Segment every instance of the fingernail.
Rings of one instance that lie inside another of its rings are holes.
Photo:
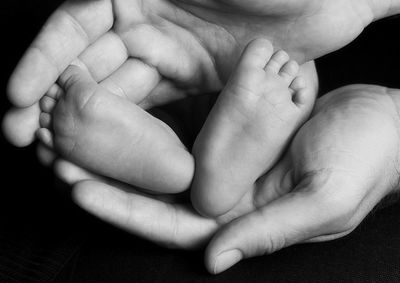
[[[214,267],[214,274],[217,274],[222,272],[228,269],[240,261],[243,257],[243,256],[240,250],[236,249],[224,252],[217,256]]]

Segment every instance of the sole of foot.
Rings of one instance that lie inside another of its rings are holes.
[[[194,146],[194,153],[196,161],[196,172],[192,188],[192,201],[195,207],[204,215],[213,217],[225,214],[235,206],[246,192],[262,174],[270,170],[277,161],[298,129],[310,114],[314,101],[314,95],[307,91],[305,80],[298,75],[299,65],[294,61],[290,59],[288,54],[281,50],[274,52],[271,43],[265,39],[256,39],[249,44],[244,51],[238,64],[212,110]]]

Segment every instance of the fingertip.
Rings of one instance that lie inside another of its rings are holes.
[[[73,186],[71,193],[71,197],[75,204],[76,204],[80,207],[88,211],[93,211],[93,208],[96,207],[99,201],[98,196],[98,194],[96,194],[96,190],[101,183],[95,185],[95,181],[85,180],[77,183]]]
[[[232,244],[229,238],[229,232],[228,234],[228,238],[226,238],[227,232],[224,230],[229,229],[230,224],[226,224],[228,225],[221,228],[214,236],[208,245],[205,251],[204,261],[206,269],[212,274],[217,274],[227,269],[235,263],[231,261],[233,260],[226,259],[226,256],[222,255],[225,251],[237,250]],[[228,263],[224,262],[228,260]],[[229,262],[231,263],[229,267]],[[220,258],[220,254],[222,257]]]
[[[243,256],[242,252],[236,249],[232,249],[234,250],[225,251],[220,254],[216,257],[213,270],[213,274],[218,274],[223,272],[234,266],[236,264],[242,260]]]
[[[51,166],[56,158],[56,153],[44,145],[40,143],[39,144],[37,148],[37,155],[40,163],[45,166]]]
[[[26,108],[14,108],[8,111],[3,118],[2,125],[2,130],[6,139],[12,144],[17,147],[25,147],[31,144],[34,140],[36,131],[39,127],[39,121],[40,109],[38,104],[34,104],[33,106]]]
[[[28,107],[34,104],[35,102],[35,98],[31,96],[31,94],[33,90],[30,91],[25,88],[27,88],[25,84],[22,84],[19,80],[17,76],[12,76],[9,80],[7,86],[6,94],[9,101],[13,106],[21,108]]]
[[[219,237],[215,237],[210,243],[205,252],[205,257],[204,261],[206,269],[212,274],[218,274],[223,272],[227,270],[239,262],[244,258],[244,254],[241,250],[237,248],[233,245],[225,244],[229,242],[224,243]]]
[[[9,79],[7,86],[6,92],[7,96],[8,99],[11,104],[17,107],[25,107],[29,106],[29,100],[27,104],[24,92],[21,88],[20,84],[15,76],[16,75],[12,75]]]

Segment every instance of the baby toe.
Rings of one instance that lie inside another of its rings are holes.
[[[45,113],[51,113],[54,109],[56,105],[57,101],[53,98],[47,95],[42,97],[39,103],[41,111]]]
[[[298,73],[299,69],[299,67],[298,63],[292,60],[291,60],[284,64],[279,72],[279,74],[288,84],[288,85],[292,84],[293,81]]]
[[[270,59],[273,53],[273,47],[269,40],[263,38],[259,38],[252,41],[248,44],[243,52],[239,63],[239,67],[244,65],[248,67],[263,69],[267,63]]]
[[[63,96],[64,92],[62,88],[57,84],[53,84],[47,92],[46,95],[47,96],[57,100],[58,99],[62,96]]]
[[[51,126],[52,120],[52,116],[48,113],[43,112],[40,114],[39,121],[40,127],[44,128],[48,128],[48,130]]]
[[[279,50],[273,54],[271,58],[268,62],[265,67],[265,71],[268,72],[275,73],[273,74],[278,74],[279,72],[285,64],[289,61],[289,56],[285,51],[281,50]]]
[[[305,88],[306,86],[306,82],[304,78],[300,76],[299,76],[295,78],[290,85],[290,88],[295,92],[299,91],[300,90]]]
[[[296,77],[293,81],[290,86],[290,88],[293,92],[293,94],[292,99],[295,104],[299,105],[303,105],[307,104],[311,101],[313,101],[310,96],[312,95],[312,91],[307,91],[305,79],[302,77]]]

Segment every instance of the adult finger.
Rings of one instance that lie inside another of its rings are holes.
[[[169,247],[176,247],[188,249],[195,248],[203,244],[216,230],[218,226],[215,220],[203,218],[188,206],[165,203],[156,199],[134,192],[125,190],[96,181],[85,181],[77,184],[73,190],[73,197],[76,203],[84,209],[103,220],[126,231],[147,239]]]
[[[74,62],[88,70],[93,78],[98,82],[103,80],[115,72],[119,68],[121,67],[128,58],[128,54],[125,46],[122,40],[116,33],[111,30],[102,36],[92,44],[85,49]]]
[[[39,104],[35,104],[25,108],[13,108],[7,112],[3,119],[2,125],[2,129],[5,136],[10,143],[18,147],[24,147],[32,143],[35,137],[35,133],[39,126],[39,121],[40,109]]]
[[[127,99],[136,104],[140,103],[157,85],[160,82],[161,78],[157,70],[154,68],[137,59],[133,58],[129,59],[112,74],[101,82],[100,85],[117,95]]]
[[[52,166],[57,157],[57,154],[50,148],[46,146],[42,143],[39,143],[37,147],[37,152],[36,150],[37,156],[39,161],[42,165],[47,167]]]
[[[70,162],[66,160],[62,159],[57,159],[54,163],[54,171],[57,177],[61,180],[67,184],[72,185],[85,180],[95,180],[104,181],[101,177]]]
[[[184,91],[176,86],[172,81],[162,78],[156,69],[137,59],[131,58],[126,61],[121,67],[100,83],[100,85],[117,95],[123,97],[145,109],[166,104],[179,99],[185,98],[188,94]]]
[[[113,26],[113,15],[111,1],[107,0],[99,0],[97,1],[68,1],[55,11],[44,26],[42,30],[27,51],[16,68],[10,79],[9,86],[9,97],[12,103],[19,107],[26,107],[32,105],[40,99],[65,69],[85,48],[99,37],[108,31]]]

